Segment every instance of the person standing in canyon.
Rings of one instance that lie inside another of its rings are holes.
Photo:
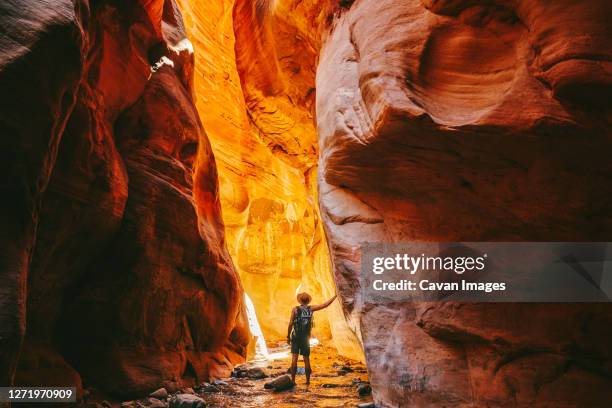
[[[288,327],[287,341],[291,346],[292,359],[291,368],[291,380],[294,385],[297,368],[297,362],[300,354],[303,356],[305,368],[306,384],[310,384],[310,376],[312,372],[309,358],[310,354],[310,345],[309,343],[313,320],[313,312],[327,308],[336,298],[337,294],[326,302],[320,305],[308,306],[313,298],[307,293],[304,292],[297,295],[298,306],[293,307]]]

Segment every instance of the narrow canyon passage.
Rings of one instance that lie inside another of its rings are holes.
[[[188,37],[196,51],[194,85],[197,105],[215,156],[219,174],[220,198],[228,248],[246,293],[253,303],[265,338],[270,342],[286,339],[288,313],[298,291],[309,292],[313,297],[313,303],[322,303],[335,293],[330,260],[318,206],[317,187],[317,167],[318,153],[314,106],[315,67],[319,38],[314,21],[308,21],[299,13],[291,13],[289,3],[272,13],[270,9],[260,16],[257,2],[219,1],[205,7],[197,2],[179,1]],[[363,353],[357,338],[346,322],[340,303],[336,302],[316,318],[315,337],[329,341],[345,356],[363,361]],[[318,5],[303,3],[301,12],[313,11]]]
[[[365,296],[361,286],[361,245],[365,242],[460,242],[609,241],[612,233],[611,28],[612,10],[606,0],[216,0],[22,0],[0,2],[0,335],[0,385],[75,387],[79,405],[95,408],[182,408],[279,406],[416,408],[530,407],[609,407],[612,400],[612,312],[611,303],[543,304],[536,303],[384,302]],[[287,323],[298,292],[308,292],[319,305],[336,293],[339,299],[315,315],[312,384],[307,388],[300,372],[294,390],[268,390],[263,384],[284,379],[288,368]]]
[[[2,91],[20,96],[12,106],[3,106],[3,130],[21,135],[4,152],[17,158],[28,156],[26,172],[19,160],[8,161],[9,186],[4,240],[7,250],[3,267],[16,273],[4,276],[1,351],[3,384],[74,385],[79,396],[118,402],[145,395],[161,386],[173,392],[229,376],[234,366],[256,356],[258,339],[273,348],[285,342],[288,319],[298,291],[310,292],[314,303],[321,303],[336,292],[317,201],[317,140],[314,121],[314,68],[318,35],[294,21],[261,19],[255,3],[216,2],[212,3],[161,1],[126,4],[61,1],[51,10],[40,10],[22,21],[12,4],[4,4],[1,16],[9,29],[34,33],[6,44],[3,74]],[[325,345],[325,359],[347,358],[356,363],[365,361],[359,339],[347,321],[339,301],[316,315],[313,338]],[[288,44],[273,44],[270,27],[278,27],[281,42],[289,38],[296,59],[284,67],[277,52]],[[50,73],[44,69],[49,51],[66,54]],[[355,401],[355,385],[349,382],[342,395]],[[263,48],[273,69],[258,67],[267,58],[251,47]],[[24,125],[28,112],[41,116],[29,127]],[[306,42],[299,40],[297,30],[310,37]],[[48,89],[48,94],[37,95],[37,89]]]
[[[258,322],[249,315],[251,333],[256,336],[261,333],[267,348],[274,349],[286,343],[289,314],[299,292],[311,293],[314,305],[322,303],[336,293],[328,251],[318,206],[317,189],[317,137],[314,115],[314,82],[318,37],[311,24],[286,10],[264,16],[258,15],[257,2],[240,2],[222,1],[205,7],[197,2],[179,1],[188,37],[196,51],[194,87],[198,108],[214,153],[219,173],[220,198],[228,248],[244,287],[248,310],[251,302]],[[353,406],[361,402],[347,377],[340,380],[338,386],[326,384],[319,375],[318,360],[325,362],[323,376],[335,375],[335,368],[330,375],[328,364],[341,356],[355,362],[365,361],[359,340],[345,319],[340,302],[334,302],[330,308],[316,314],[312,337],[325,346],[314,350],[315,380],[310,389],[313,399],[309,401],[308,395],[276,397],[263,393],[254,404],[248,405],[248,398],[225,402],[234,406],[290,406],[294,405],[333,406]],[[250,354],[259,357],[268,352],[255,340],[255,351],[252,340]],[[320,402],[316,397],[322,390],[327,391]],[[260,386],[255,385],[255,392],[261,393]],[[286,369],[288,355],[283,361]],[[292,402],[281,402],[288,397]]]

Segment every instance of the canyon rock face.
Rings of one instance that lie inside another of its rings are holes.
[[[277,0],[213,1],[172,0],[20,1],[0,3],[0,192],[0,385],[91,385],[113,394],[141,395],[163,384],[170,389],[225,375],[233,364],[244,359],[250,338],[243,294],[250,296],[267,339],[283,339],[296,291],[309,291],[318,304],[338,290],[341,300],[316,318],[316,337],[331,339],[341,354],[361,359],[363,344],[377,407],[506,406],[604,407],[612,400],[611,309],[609,305],[411,303],[377,304],[361,297],[359,245],[365,241],[609,241],[612,230],[611,94],[610,7],[605,1],[480,0]]]
[[[13,378],[26,326],[27,277],[34,245],[42,192],[49,180],[59,142],[75,100],[82,66],[81,56],[84,52],[85,40],[78,13],[71,1],[59,1],[52,8],[36,11],[36,4],[24,5],[24,10],[20,9],[21,4],[3,3],[0,7],[1,24],[0,47],[2,54],[0,65],[0,89],[6,97],[2,97],[0,122],[2,165],[0,188],[2,192],[1,224],[0,287],[0,384],[7,385]],[[61,66],[47,63],[54,59],[59,48],[63,51],[63,62]]]
[[[195,1],[179,0],[188,34],[196,49],[195,88],[198,109],[212,144],[219,170],[220,196],[229,249],[246,292],[253,302],[264,336],[269,340],[285,339],[289,314],[298,290],[312,293],[314,303],[323,302],[335,293],[328,252],[317,204],[316,168],[318,149],[314,122],[315,66],[320,44],[318,27],[326,15],[319,1],[216,1],[209,4]],[[361,348],[353,330],[348,326],[339,302],[316,315],[315,337],[331,340],[341,354],[363,360]]]
[[[215,160],[195,107],[193,92],[194,57],[177,5],[172,1],[105,2],[46,2],[44,6],[27,1],[0,5],[2,22],[0,84],[4,96],[0,116],[2,143],[2,240],[0,307],[0,381],[4,385],[14,382],[21,385],[71,385],[84,383],[115,394],[141,394],[164,384],[176,387],[228,374],[233,364],[244,359],[250,335],[244,310],[242,289],[225,245]]]
[[[361,297],[359,244],[364,241],[609,241],[612,233],[612,180],[610,109],[612,77],[609,19],[612,11],[606,1],[432,1],[363,0],[341,3],[330,19],[318,64],[316,108],[319,137],[319,198],[336,280],[346,309],[360,329],[377,407],[413,406],[507,406],[604,407],[612,400],[610,332],[612,314],[610,305],[404,303],[378,304]]]

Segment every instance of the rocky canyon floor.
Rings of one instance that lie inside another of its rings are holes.
[[[321,345],[313,347],[311,354],[311,362],[313,369],[310,386],[306,386],[303,371],[303,363],[300,357],[295,388],[283,391],[272,391],[264,388],[265,384],[287,373],[291,362],[291,356],[287,344],[270,350],[269,360],[252,361],[235,369],[232,377],[210,383],[204,383],[192,389],[175,390],[169,393],[164,389],[138,400],[128,401],[117,401],[99,394],[94,390],[88,390],[89,394],[78,407],[97,408],[124,408],[198,406],[194,403],[199,397],[203,403],[200,407],[232,407],[239,408],[272,407],[279,408],[302,407],[319,407],[323,408],[373,406],[366,368],[359,362],[339,356],[334,348]],[[181,394],[187,394],[182,402],[177,397]],[[264,373],[267,377],[259,378]]]

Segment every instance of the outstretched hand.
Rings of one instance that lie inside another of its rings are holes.
[[[311,306],[311,310],[313,311],[317,311],[328,307],[337,297],[337,295],[335,295],[326,302],[320,305],[317,305]]]

